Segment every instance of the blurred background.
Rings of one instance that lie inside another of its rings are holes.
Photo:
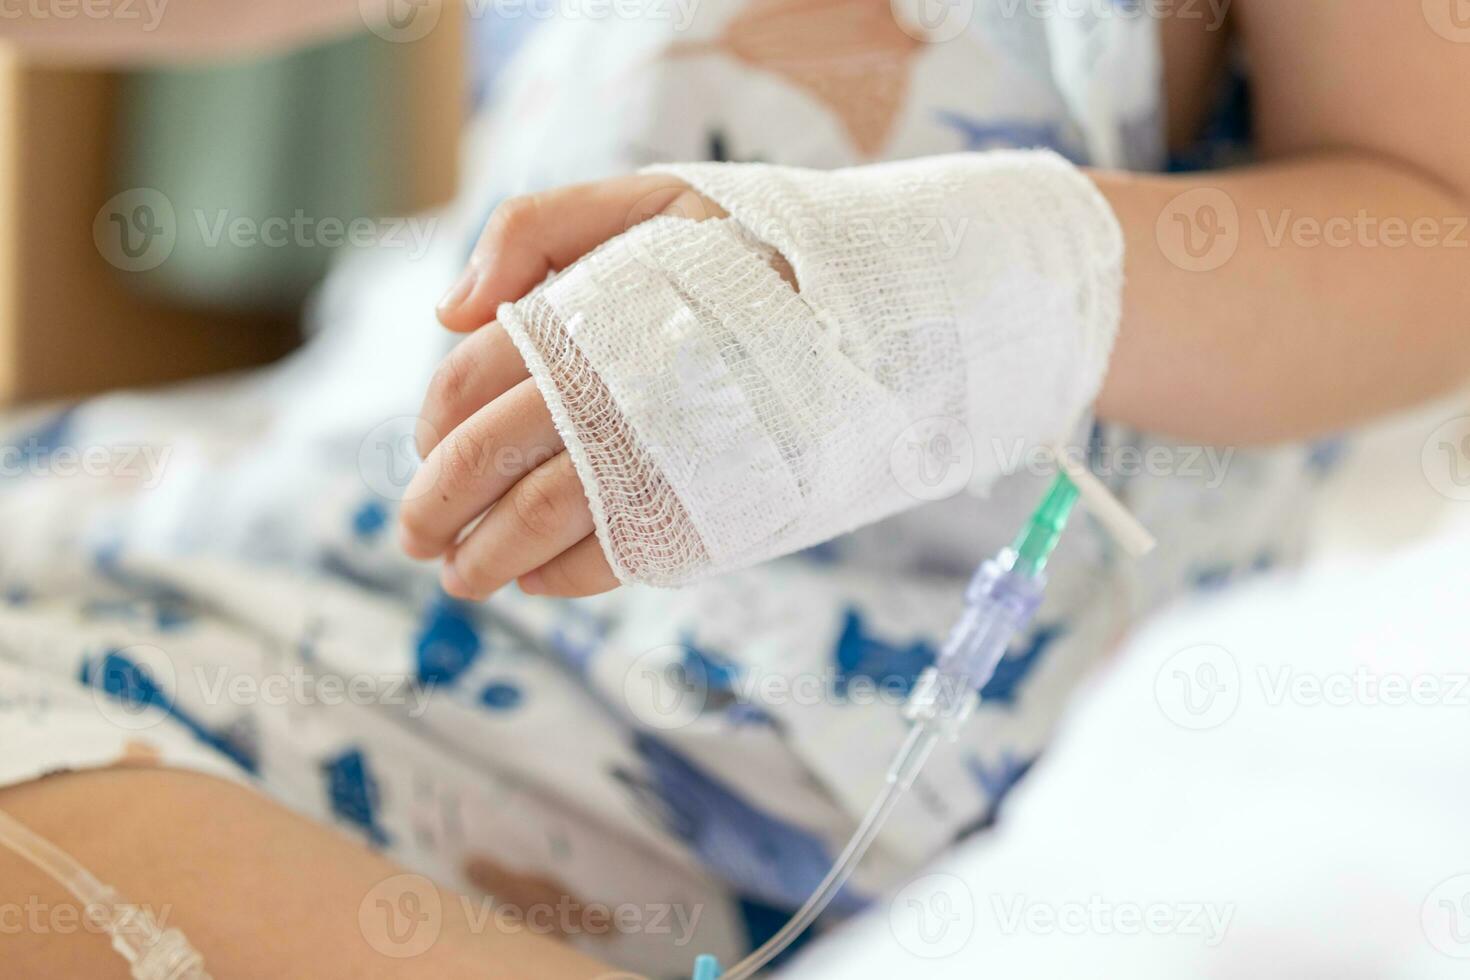
[[[415,13],[433,28],[409,39],[374,21],[368,4],[335,1],[300,10],[272,2],[241,12],[210,4],[168,12],[139,4],[129,19],[68,22],[5,18],[0,48],[0,403],[14,404],[171,380],[272,361],[299,343],[303,302],[341,248],[370,243],[393,231],[386,221],[444,204],[455,194],[462,125],[494,72],[531,23],[528,18],[468,18],[456,4]]]

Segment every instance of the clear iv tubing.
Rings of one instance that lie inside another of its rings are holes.
[[[61,884],[82,906],[87,919],[109,935],[115,950],[129,963],[131,975],[137,980],[210,980],[201,955],[192,948],[178,929],[161,929],[147,908],[126,903],[117,892],[99,881],[67,854],[0,810],[0,842]]]
[[[722,980],[747,980],[790,945],[824,911],[854,871],[903,793],[911,786],[941,736],[953,740],[979,701],[979,692],[990,679],[1014,637],[1027,626],[1040,603],[1046,580],[1045,567],[1079,493],[1075,485],[1064,472],[1055,481],[1013,546],[981,564],[966,589],[965,607],[935,662],[921,676],[903,710],[912,725],[888,770],[883,788],[823,880],[794,915],[773,937],[723,974]]]

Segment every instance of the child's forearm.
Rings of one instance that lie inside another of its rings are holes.
[[[1092,175],[1119,216],[1128,243],[1123,321],[1097,411],[1104,418],[1183,438],[1225,443],[1277,442],[1332,431],[1442,393],[1470,378],[1470,209],[1460,195],[1402,165],[1357,154],[1326,155],[1186,178],[1097,172]]]

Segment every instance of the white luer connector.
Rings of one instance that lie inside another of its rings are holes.
[[[1137,558],[1149,553],[1156,545],[1156,539],[1092,473],[1060,445],[1054,443],[1048,447],[1058,466],[1075,485],[1089,513],[1130,557]]]

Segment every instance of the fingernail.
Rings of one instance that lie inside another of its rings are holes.
[[[451,314],[467,299],[478,279],[478,270],[473,266],[469,266],[463,272],[460,277],[443,296],[436,307],[437,312],[441,317]]]
[[[518,584],[522,592],[528,595],[540,595],[544,588],[542,577],[539,571],[531,571],[519,577]]]

